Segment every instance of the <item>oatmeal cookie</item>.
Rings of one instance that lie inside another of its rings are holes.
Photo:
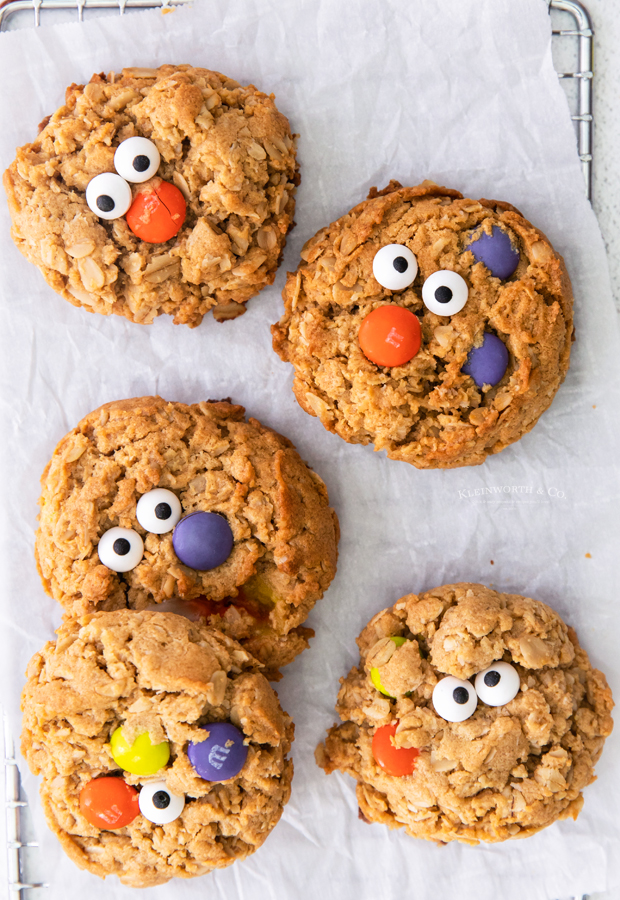
[[[295,367],[294,394],[303,409],[350,443],[369,444],[419,468],[447,468],[482,463],[488,454],[499,452],[531,429],[552,400],[568,369],[572,333],[572,293],[564,263],[543,235],[509,204],[497,201],[464,199],[460,193],[428,182],[410,189],[393,182],[381,193],[372,188],[368,198],[336,222],[322,229],[303,247],[300,267],[289,275],[284,292],[285,314],[272,328],[274,350]]]
[[[36,561],[45,589],[72,617],[97,610],[155,607],[205,620],[238,641],[266,666],[266,675],[278,678],[278,670],[306,647],[313,632],[302,625],[315,602],[321,598],[336,572],[338,523],[322,480],[302,461],[290,441],[252,419],[244,421],[244,409],[225,401],[188,405],[147,397],[108,403],[86,416],[58,445],[42,477],[40,525],[35,540]]]
[[[96,613],[64,622],[55,641],[51,641],[31,660],[22,697],[23,718],[22,751],[33,773],[42,775],[40,794],[47,821],[73,862],[102,877],[115,874],[126,884],[139,888],[164,883],[174,876],[188,878],[227,866],[255,852],[276,824],[289,797],[293,766],[287,758],[295,729],[254,659],[240,645],[217,630],[169,613],[118,611]]]
[[[456,584],[406,596],[374,617],[359,636],[360,662],[342,681],[336,708],[344,724],[333,726],[316,752],[317,763],[328,773],[338,769],[355,777],[361,819],[404,828],[410,835],[442,843],[453,841],[475,844],[530,836],[558,819],[576,818],[583,804],[582,789],[595,780],[594,766],[612,729],[612,696],[604,675],[592,667],[575,634],[549,606],[528,597],[500,593],[478,584]]]
[[[219,73],[196,67],[164,65],[157,69],[128,67],[119,74],[95,74],[87,85],[70,85],[64,105],[45,121],[35,142],[22,146],[3,178],[13,222],[12,237],[24,256],[40,268],[48,284],[72,304],[100,314],[117,314],[139,323],[150,323],[162,312],[174,316],[174,322],[196,326],[210,309],[219,321],[243,314],[246,301],[272,282],[293,220],[295,186],[299,183],[294,139],[287,118],[278,112],[273,99],[251,85],[245,87]],[[96,177],[109,186],[102,195],[108,206],[87,203],[87,189]],[[133,139],[148,148],[123,161],[117,154],[120,145]],[[160,217],[176,219],[172,228],[161,231]]]

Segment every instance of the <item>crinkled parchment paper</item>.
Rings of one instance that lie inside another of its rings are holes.
[[[619,733],[609,740],[578,821],[561,822],[526,840],[486,847],[436,846],[358,820],[353,780],[337,774],[327,777],[314,763],[313,750],[332,721],[339,677],[358,659],[354,639],[369,617],[404,594],[459,580],[480,581],[547,601],[575,626],[585,647],[620,695],[616,574],[619,484],[614,465],[620,431],[620,347],[602,240],[585,195],[568,110],[551,61],[549,20],[543,0],[347,0],[211,0],[171,14],[145,13],[1,35],[0,149],[3,166],[11,161],[15,147],[35,138],[37,122],[60,105],[67,85],[122,66],[185,62],[207,66],[273,93],[300,138],[301,179],[296,222],[276,284],[253,300],[243,318],[219,325],[209,317],[193,332],[163,316],[150,327],[76,310],[54,293],[11,244],[5,203],[0,201],[1,409],[2,684],[5,702],[19,730],[18,699],[28,658],[53,634],[61,613],[39,584],[32,553],[40,475],[57,441],[87,412],[108,400],[152,393],[187,402],[230,396],[252,414],[290,437],[327,484],[342,525],[341,560],[335,583],[310,616],[316,635],[311,648],[286,670],[277,692],[296,724],[294,793],[281,822],[256,856],[223,872],[150,890],[152,897],[277,898],[464,900],[541,900],[603,890],[620,883],[620,786]],[[279,317],[285,270],[295,268],[304,240],[393,177],[408,185],[429,178],[473,196],[508,200],[545,231],[566,260],[575,287],[577,336],[571,370],[553,405],[531,434],[479,468],[421,472],[330,435],[297,407],[291,391],[292,371],[271,351],[269,325]],[[25,787],[34,810],[49,898],[127,898],[132,890],[76,870],[44,826],[35,781],[22,766]]]

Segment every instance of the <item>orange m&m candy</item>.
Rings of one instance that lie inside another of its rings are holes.
[[[408,309],[394,305],[385,305],[375,309],[364,318],[359,330],[359,342],[363,353],[372,362],[380,366],[393,367],[403,365],[410,360],[418,353],[421,343],[421,329],[419,319]]]
[[[180,190],[169,182],[160,181],[156,186],[150,185],[146,190],[139,190],[125,217],[131,231],[144,242],[153,243],[162,243],[169,240],[176,235],[182,226],[186,215],[186,202]]]
[[[100,829],[109,830],[119,829],[128,825],[140,814],[138,791],[119,777],[111,776],[104,776],[90,781],[82,789],[80,793],[80,810],[90,824]]]
[[[392,740],[396,732],[398,720],[378,728],[372,740],[372,752],[376,762],[387,774],[399,777],[412,774],[415,768],[415,762],[420,752],[415,748],[399,748],[395,747]]]

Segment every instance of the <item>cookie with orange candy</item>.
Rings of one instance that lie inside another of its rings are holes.
[[[407,830],[409,835],[442,843],[453,841],[474,844],[526,837],[561,819],[576,818],[584,803],[583,790],[595,779],[594,766],[611,731],[613,700],[604,675],[592,667],[575,634],[550,607],[532,598],[499,592],[478,584],[460,583],[405,596],[373,618],[357,639],[361,660],[342,681],[336,708],[343,722],[330,728],[326,741],[317,747],[316,761],[328,773],[339,770],[355,777],[361,819]]]
[[[562,259],[542,233],[509,204],[498,201],[465,199],[459,192],[427,182],[415,187],[403,187],[394,181],[382,191],[372,189],[367,200],[307,240],[297,272],[290,273],[284,290],[285,313],[272,329],[274,350],[295,368],[293,390],[301,408],[350,443],[369,444],[419,468],[445,468],[479,464],[528,432],[551,402],[568,369],[573,330],[571,286]]]
[[[196,326],[210,309],[219,321],[243,314],[247,300],[273,281],[293,219],[295,188],[298,182],[295,141],[286,118],[277,109],[272,98],[251,85],[245,87],[219,73],[197,67],[164,65],[156,69],[135,67],[93,76],[87,85],[70,85],[64,105],[43,123],[37,139],[17,150],[17,157],[3,176],[13,223],[12,236],[23,255],[40,268],[49,285],[71,303],[93,312],[122,315],[135,322],[148,323],[162,313],[173,315],[175,322]]]
[[[42,776],[40,792],[46,819],[68,856],[80,867],[100,876],[117,875],[122,883],[138,888],[161,884],[174,877],[189,878],[231,865],[258,850],[275,826],[289,797],[293,767],[288,755],[293,737],[293,724],[261,671],[262,665],[234,641],[217,630],[170,613],[118,610],[69,619],[59,628],[56,641],[50,641],[31,660],[22,697],[23,718],[22,751],[33,773]]]

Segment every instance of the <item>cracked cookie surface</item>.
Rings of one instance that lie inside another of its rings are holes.
[[[419,468],[444,468],[481,464],[489,453],[499,452],[531,429],[550,404],[568,369],[572,334],[572,291],[563,261],[544,236],[511,205],[497,201],[464,199],[460,193],[428,182],[410,189],[393,182],[383,192],[371,191],[368,199],[311,238],[302,251],[302,262],[295,273],[289,273],[284,291],[285,315],[272,327],[274,351],[295,367],[294,394],[303,409],[348,442],[369,444]],[[358,335],[363,321],[371,312],[387,304],[404,307],[418,317],[421,327],[421,350],[407,363],[390,368],[372,363],[361,350]],[[495,227],[506,233],[521,256],[515,272],[504,281],[495,276],[465,248],[471,237],[492,232]],[[454,271],[465,280],[469,296],[463,309],[450,316],[439,315],[424,306],[421,285],[439,269]],[[415,256],[419,271],[409,288],[392,291],[382,287],[372,273],[376,251],[389,244],[405,245]],[[478,385],[462,369],[471,350],[481,345],[486,332],[498,337],[507,348],[509,360],[505,374],[496,385]]]
[[[594,766],[612,729],[613,700],[604,675],[592,667],[575,634],[549,606],[528,597],[500,593],[478,584],[453,584],[418,595],[409,594],[375,616],[359,636],[360,662],[342,681],[336,708],[344,724],[333,726],[316,753],[317,763],[328,773],[338,769],[356,778],[360,818],[395,828],[404,826],[409,835],[439,842],[459,841],[472,844],[530,836],[558,819],[576,817],[583,804],[582,790],[595,779]],[[471,678],[499,661],[507,662],[518,674],[518,688],[510,701],[498,706],[488,705],[479,698],[472,714],[465,721],[448,721],[437,713],[433,701],[434,687],[448,674],[473,689]],[[415,748],[418,752],[411,775],[393,776],[378,764],[373,753],[373,738],[379,729],[397,722],[392,748]]]
[[[35,538],[35,556],[44,587],[72,617],[92,611],[124,608],[140,609],[165,603],[164,609],[206,620],[237,640],[263,663],[270,678],[307,646],[312,631],[302,625],[315,602],[320,599],[336,573],[338,524],[323,481],[304,463],[290,441],[254,420],[245,421],[243,408],[224,401],[188,405],[166,401],[156,396],[108,403],[86,416],[58,445],[42,477],[40,525]],[[155,488],[169,489],[179,498],[184,516],[198,511],[218,513],[228,521],[234,541],[230,556],[217,568],[201,572],[182,564],[174,552],[172,532],[157,534],[147,532],[136,519],[136,505],[141,496]],[[119,574],[100,562],[97,547],[103,533],[116,526],[135,530],[144,540],[144,556],[132,570]]]
[[[50,117],[33,143],[22,146],[3,177],[13,223],[12,236],[20,251],[39,268],[49,285],[69,302],[93,312],[122,315],[134,322],[149,323],[162,312],[174,316],[174,322],[196,326],[210,309],[219,321],[243,314],[246,301],[272,282],[293,220],[295,185],[299,182],[294,141],[287,118],[277,111],[274,100],[251,85],[245,87],[217,72],[195,67],[166,65],[157,69],[126,68],[119,74],[95,75],[86,86],[73,84],[67,89],[65,104]],[[138,135],[156,144],[162,158],[156,177],[146,184],[133,185],[133,195],[162,179],[179,188],[187,203],[186,219],[177,236],[163,243],[144,243],[130,229],[124,217],[108,221],[98,217],[87,205],[85,193],[89,180],[105,172],[114,173],[114,153],[120,142]]]
[[[193,877],[226,866],[253,853],[262,844],[279,819],[289,797],[293,766],[287,757],[293,738],[293,725],[260,670],[261,665],[237,643],[218,631],[172,614],[119,610],[70,619],[59,628],[57,641],[51,641],[31,660],[22,697],[23,718],[22,751],[33,773],[43,775],[40,791],[46,820],[75,864],[103,877],[115,873],[123,883],[139,888],[163,883],[174,877]],[[140,790],[151,781],[165,779],[167,790],[186,797],[181,816],[161,827],[139,813],[129,825],[113,830],[97,828],[86,819],[80,807],[80,791],[95,778],[114,775]],[[205,739],[204,724],[229,720],[242,732],[249,752],[244,766],[236,776],[218,784],[199,778],[187,757],[188,742]],[[169,763],[151,778],[122,772],[112,756],[108,741],[119,726],[128,742],[147,731],[153,743],[169,741]]]

